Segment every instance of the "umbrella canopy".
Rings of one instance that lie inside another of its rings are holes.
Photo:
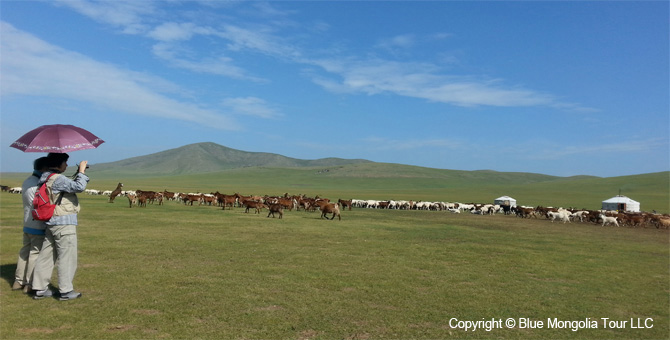
[[[25,152],[35,152],[66,153],[81,150],[97,148],[100,144],[104,143],[104,141],[86,130],[72,125],[64,125],[56,124],[54,125],[47,125],[41,126],[27,133],[11,144],[10,146]]]

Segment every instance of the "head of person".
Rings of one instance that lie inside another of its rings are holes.
[[[37,158],[34,162],[34,168],[32,168],[36,171],[44,172],[45,171],[48,169],[47,162],[47,157],[39,157],[41,158]]]
[[[49,153],[46,159],[46,167],[50,170],[57,171],[55,172],[61,173],[65,171],[67,167],[67,162],[69,158],[69,155],[65,153]]]

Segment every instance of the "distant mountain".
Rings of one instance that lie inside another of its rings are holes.
[[[325,158],[314,160],[302,160],[271,153],[257,152],[247,152],[226,147],[215,143],[207,142],[188,145],[156,153],[108,163],[95,164],[93,168],[97,174],[116,173],[122,173],[130,175],[180,175],[202,173],[248,167],[265,167],[282,168],[305,167],[324,167],[363,163],[370,163],[371,161],[360,159]]]

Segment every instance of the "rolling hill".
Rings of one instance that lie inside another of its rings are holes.
[[[238,172],[242,171],[246,173],[262,168],[303,170],[311,169],[328,177],[368,179],[425,179],[445,181],[459,185],[477,182],[484,185],[502,183],[524,184],[569,179],[598,178],[589,176],[560,177],[542,174],[515,172],[500,172],[489,170],[465,171],[430,168],[400,164],[372,162],[368,160],[358,159],[325,158],[314,160],[305,160],[288,157],[273,153],[241,151],[209,142],[188,145],[148,155],[135,157],[114,162],[93,164],[90,172],[97,178],[182,176]]]
[[[155,176],[185,175],[251,167],[295,168],[300,167],[324,167],[371,162],[366,160],[355,159],[326,158],[314,160],[302,160],[271,153],[257,152],[248,152],[234,149],[209,142],[188,145],[144,156],[135,157],[114,162],[95,164],[96,173],[101,175],[112,174],[142,175],[147,174]]]

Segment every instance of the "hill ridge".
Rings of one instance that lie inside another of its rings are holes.
[[[344,159],[331,157],[312,160],[297,159],[273,153],[244,151],[231,148],[211,142],[195,143],[146,155],[134,157],[113,162],[95,164],[96,172],[104,173],[111,172],[120,172],[136,174],[169,175],[179,175],[203,173],[249,167],[280,167],[284,168],[330,166],[336,166],[350,164],[367,163],[372,161],[360,159]]]

